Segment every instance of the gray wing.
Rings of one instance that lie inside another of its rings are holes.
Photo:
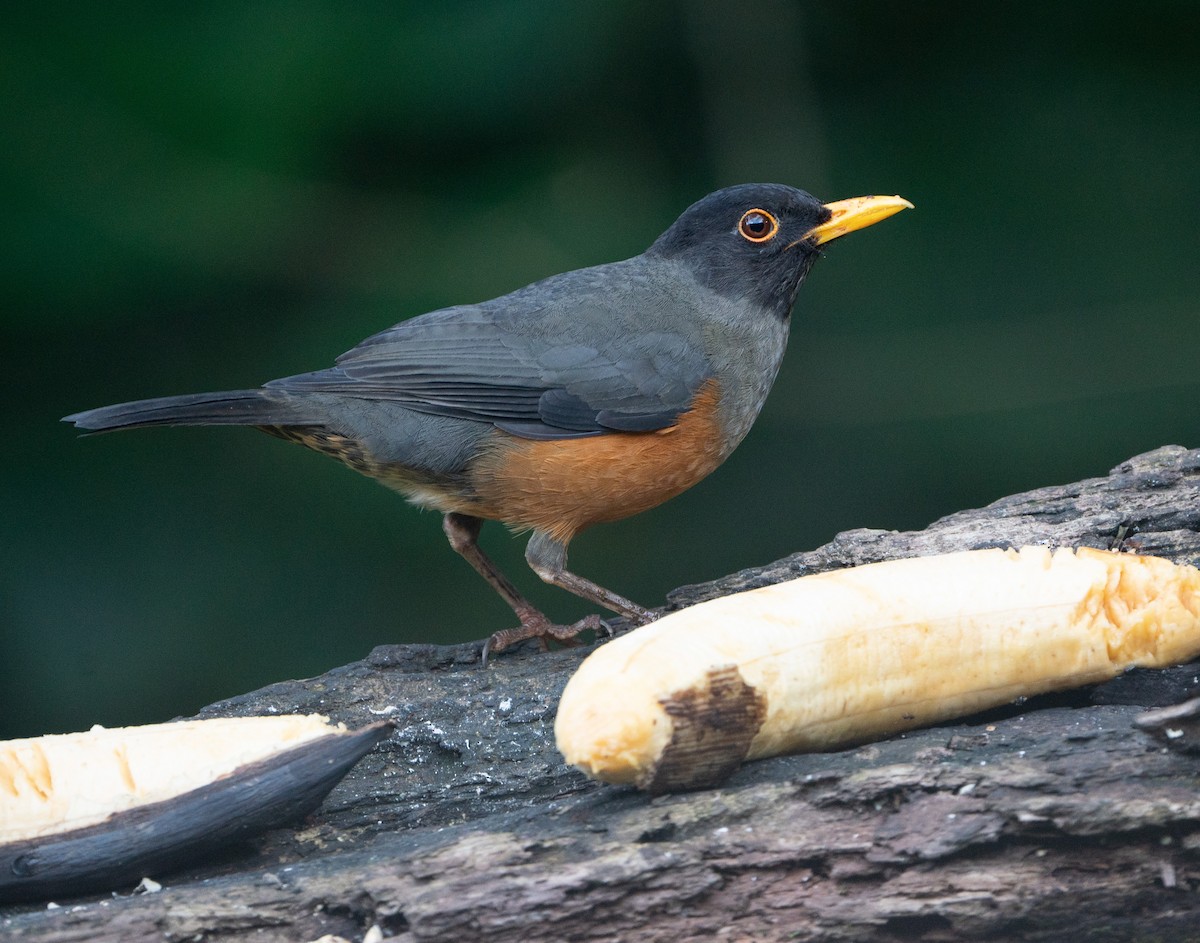
[[[406,321],[369,338],[337,359],[335,368],[275,380],[265,386],[297,392],[337,393],[357,398],[400,403],[416,411],[488,422],[522,437],[548,439],[596,435],[608,431],[647,431],[671,426],[687,407],[708,375],[707,363],[696,340],[668,330],[640,330],[630,321],[628,305],[605,304],[594,297],[568,310],[559,304],[532,306],[527,289],[488,303],[441,310]]]

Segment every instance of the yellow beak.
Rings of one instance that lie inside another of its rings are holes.
[[[914,208],[912,203],[898,196],[881,196],[877,195],[852,198],[825,204],[832,214],[828,221],[810,230],[804,238],[814,240],[816,245],[821,245],[846,234],[872,225],[907,208]]]

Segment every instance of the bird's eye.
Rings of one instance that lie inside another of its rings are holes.
[[[778,220],[770,213],[762,209],[755,208],[747,211],[741,218],[738,225],[738,231],[742,237],[753,243],[764,243],[775,237],[779,230]]]

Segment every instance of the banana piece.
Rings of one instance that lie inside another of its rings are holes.
[[[815,575],[711,601],[672,614],[599,648],[582,664],[562,694],[555,725],[557,744],[567,761],[596,779],[659,791],[712,785],[747,759],[845,746],[1007,703],[1017,698],[1106,680],[1133,666],[1158,667],[1184,662],[1200,654],[1200,570],[1158,558],[1090,550],[1035,548],[979,550],[880,563]]]
[[[49,835],[95,824],[124,809],[171,798],[204,783],[217,780],[239,767],[317,737],[346,732],[344,725],[331,726],[326,717],[315,715],[286,715],[269,717],[231,718],[108,729],[95,727],[91,731],[0,742],[0,843]]]
[[[205,720],[111,729],[0,742],[0,902],[38,899],[130,885],[143,876],[193,864],[221,846],[300,818],[316,807],[347,771],[392,729],[386,721],[351,731],[319,715],[279,715]]]

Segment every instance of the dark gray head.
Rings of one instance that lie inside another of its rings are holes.
[[[744,184],[716,191],[689,207],[647,251],[647,255],[672,259],[687,265],[701,283],[723,295],[753,300],[782,318],[789,315],[797,290],[819,252],[820,240],[812,231],[830,220],[833,212],[809,193],[781,184]]]

